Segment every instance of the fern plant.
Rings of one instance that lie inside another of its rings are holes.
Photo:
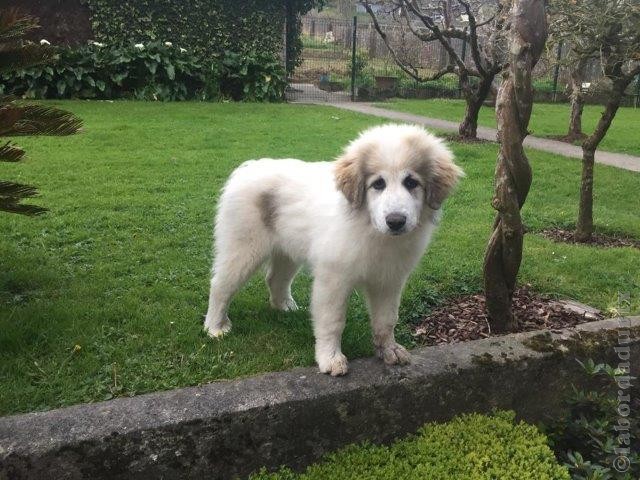
[[[19,102],[15,97],[2,95],[0,99],[0,139],[7,137],[31,135],[69,135],[77,132],[81,126],[81,120],[72,114],[56,108]],[[0,10],[0,73],[21,69],[48,61],[54,55],[48,47],[23,41],[24,34],[38,27],[37,19],[22,14],[16,9]],[[9,181],[0,180],[0,211],[30,215],[39,214],[47,210],[42,207],[21,203],[24,199],[33,197],[38,193],[35,187]],[[10,140],[1,140],[0,145],[0,161],[9,162],[19,162],[25,155],[25,151]]]

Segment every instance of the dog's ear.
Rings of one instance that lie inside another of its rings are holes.
[[[336,187],[342,192],[349,202],[355,208],[359,208],[364,204],[365,196],[365,178],[360,155],[355,152],[346,152],[336,160],[335,169],[335,173]]]
[[[453,162],[453,155],[449,149],[443,144],[439,144],[430,154],[430,166],[429,179],[426,186],[426,201],[429,207],[434,210],[438,210],[462,177],[464,177],[464,171]]]

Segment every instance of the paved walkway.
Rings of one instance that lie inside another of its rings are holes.
[[[458,132],[458,123],[439,119],[430,118],[418,115],[390,110],[374,106],[368,103],[336,102],[327,105],[347,110],[404,122],[414,123],[441,130]],[[528,136],[524,142],[525,146],[539,150],[574,158],[582,159],[582,151],[581,147],[550,139]],[[640,157],[625,154],[601,151],[596,151],[595,162],[637,172],[640,172]],[[491,128],[479,126],[477,133],[479,138],[491,141],[496,141],[497,130]]]
[[[322,104],[331,103],[341,103],[350,101],[350,94],[344,91],[328,92],[317,87],[316,85],[308,83],[291,83],[286,91],[286,100],[293,103],[318,103]]]

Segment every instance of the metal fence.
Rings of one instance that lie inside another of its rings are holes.
[[[326,101],[373,100],[391,97],[418,98],[461,98],[461,91],[456,74],[448,74],[434,81],[417,82],[397,65],[385,43],[367,17],[362,15],[351,19],[305,16],[302,20],[302,62],[293,73],[288,91],[288,99],[295,101]],[[416,67],[421,76],[427,76],[445,67],[449,61],[448,54],[438,42],[422,42],[404,27],[398,24],[389,24],[382,27],[394,51],[406,62]],[[566,53],[565,48],[546,52],[534,71],[534,83],[537,101],[561,102],[567,100],[569,75],[568,69],[559,66],[558,62]],[[595,84],[602,76],[598,63],[594,62],[587,67],[585,84]],[[625,104],[640,106],[640,79],[630,89]],[[463,59],[470,54],[463,40],[454,39],[452,45]],[[597,104],[600,99],[593,97],[592,101]]]

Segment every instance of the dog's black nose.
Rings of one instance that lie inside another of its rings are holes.
[[[386,222],[388,226],[392,231],[396,232],[401,230],[405,226],[406,222],[406,216],[402,214],[394,213],[387,215]]]

